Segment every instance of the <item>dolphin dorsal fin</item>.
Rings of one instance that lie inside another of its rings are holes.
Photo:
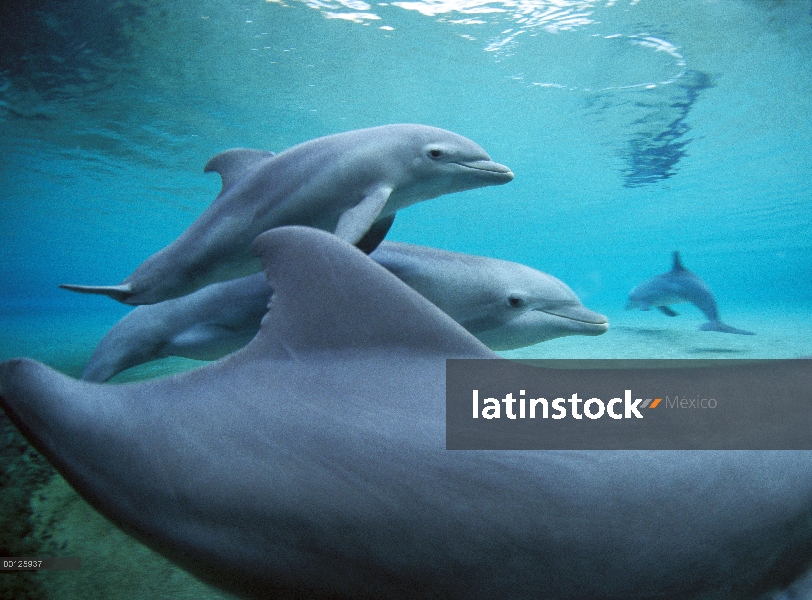
[[[354,246],[330,233],[309,227],[288,226],[271,229],[256,238],[252,247],[263,263],[265,275],[274,290],[259,332],[246,349],[278,356],[295,356],[311,352],[352,353],[356,355],[377,348],[416,350],[419,355],[441,353],[450,357],[461,356],[496,358],[495,354],[444,313]]]
[[[248,172],[260,163],[274,156],[274,152],[243,148],[233,148],[220,153],[211,158],[204,167],[204,173],[215,171],[220,174],[222,181],[221,194],[230,188]]]
[[[678,251],[673,251],[673,259],[672,272],[677,272],[686,271],[687,269],[682,265]]]

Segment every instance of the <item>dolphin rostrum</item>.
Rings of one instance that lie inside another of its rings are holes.
[[[565,600],[747,598],[784,586],[808,566],[812,528],[812,452],[684,451],[446,451],[445,446],[445,359],[497,357],[449,317],[353,246],[324,231],[288,226],[263,233],[254,243],[274,292],[258,335],[244,348],[215,363],[167,378],[112,386],[74,380],[30,359],[0,362],[0,403],[11,419],[87,501],[125,530],[208,582],[240,594],[260,598],[560,598]]]
[[[471,140],[447,130],[416,124],[395,124],[345,132],[308,141],[278,154],[250,149],[230,149],[210,159],[204,171],[216,171],[222,176],[222,191],[208,209],[171,244],[148,258],[121,284],[114,286],[87,286],[62,284],[61,288],[84,293],[103,294],[129,305],[150,304],[189,294],[206,285],[258,272],[262,265],[250,251],[254,237],[273,227],[298,224],[325,229],[369,252],[385,235],[398,209],[442,195],[512,181],[511,169],[492,161],[486,152]]]
[[[547,274],[517,263],[401,243],[383,241],[370,256],[420,293],[494,350],[513,349],[568,335],[600,335],[609,329],[606,317],[587,309],[565,283]],[[168,356],[180,356],[202,360],[214,360],[234,351],[248,343],[258,330],[272,290],[263,273],[210,285],[189,295],[155,304],[139,306],[123,317],[101,340],[83,372],[82,380],[104,382],[125,369]]]
[[[647,312],[653,305],[666,315],[672,317],[678,314],[669,307],[670,304],[685,302],[693,303],[709,320],[700,326],[700,330],[747,335],[754,335],[754,333],[729,326],[720,320],[714,297],[708,286],[696,275],[682,265],[678,252],[673,252],[673,265],[671,271],[651,278],[634,288],[630,293],[626,309],[638,308]]]

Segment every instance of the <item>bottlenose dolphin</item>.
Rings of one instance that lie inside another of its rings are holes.
[[[586,308],[572,290],[562,281],[550,275],[519,263],[394,242],[386,242],[378,247],[371,257],[440,308],[492,350],[510,350],[569,335],[601,335],[608,330],[608,318]]]
[[[667,305],[683,302],[692,303],[703,312],[708,321],[700,326],[700,330],[747,335],[756,335],[752,332],[735,328],[720,321],[714,297],[708,286],[697,276],[685,268],[681,263],[678,252],[673,252],[673,266],[670,272],[655,276],[634,288],[630,293],[626,309],[638,308],[647,312],[653,305],[666,315],[672,317],[678,315]]]
[[[206,285],[258,272],[262,266],[250,249],[255,236],[274,227],[297,224],[324,229],[370,252],[385,235],[397,211],[418,202],[454,192],[507,183],[514,178],[509,168],[492,161],[486,152],[471,140],[449,131],[424,125],[398,124],[351,131],[308,141],[278,154],[250,149],[231,149],[211,158],[204,170],[218,172],[222,178],[222,190],[210,207],[170,245],[151,256],[118,286],[60,285],[65,289],[85,293],[102,294],[131,305],[150,304],[192,293]]]
[[[600,335],[609,329],[606,317],[587,309],[565,283],[547,274],[517,263],[406,244],[384,241],[369,256],[445,312],[493,350],[513,349],[568,335]],[[210,285],[189,295],[155,304],[139,306],[123,317],[103,338],[92,355],[82,375],[82,380],[104,382],[125,369],[170,355],[210,361],[220,358],[247,344],[259,329],[272,290],[263,273]]]
[[[749,597],[787,583],[808,564],[812,526],[812,454],[808,452],[619,452],[445,451],[445,364],[447,357],[497,358],[493,353],[432,304],[347,242],[319,230],[286,226],[261,234],[254,244],[274,292],[258,334],[245,348],[202,368],[163,379],[111,386],[74,380],[30,359],[0,362],[0,402],[10,418],[86,500],[126,531],[208,582],[246,596],[326,598],[559,598],[571,600]]]
[[[103,383],[122,371],[141,364],[171,356],[178,356],[200,360],[216,360],[245,346],[258,332],[272,291],[263,272],[209,285],[188,295],[153,304],[137,306],[116,323],[98,344],[83,372],[82,380]]]

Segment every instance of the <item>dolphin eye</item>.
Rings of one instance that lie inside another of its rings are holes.
[[[428,151],[428,155],[432,158],[436,159],[442,156],[442,150],[435,148],[433,148]]]
[[[509,296],[508,299],[508,304],[512,307],[516,308],[520,307],[524,304],[524,300],[521,298],[517,296]]]

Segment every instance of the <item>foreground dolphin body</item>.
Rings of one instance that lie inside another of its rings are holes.
[[[626,309],[638,308],[647,312],[653,305],[666,315],[672,317],[678,315],[667,305],[684,302],[693,303],[709,320],[700,326],[700,330],[747,335],[756,335],[752,332],[735,328],[720,321],[714,297],[708,286],[697,276],[685,268],[681,263],[678,252],[674,252],[672,271],[651,278],[636,287],[630,293]]]
[[[504,350],[527,346],[566,335],[600,335],[609,329],[606,317],[587,309],[567,285],[552,276],[516,263],[400,243],[383,242],[370,256],[445,312],[493,350]],[[179,356],[203,360],[220,358],[246,345],[258,331],[272,290],[263,273],[211,285],[189,295],[156,304],[137,307],[118,322],[99,343],[82,375],[82,380],[104,382],[125,369],[168,356]]]
[[[121,284],[114,286],[61,285],[66,289],[84,293],[103,294],[129,305],[150,304],[188,294],[209,284],[258,272],[262,267],[250,248],[255,236],[274,227],[298,224],[324,229],[369,251],[385,236],[397,210],[440,195],[510,182],[514,174],[506,167],[492,161],[479,145],[453,132],[423,125],[398,124],[351,131],[304,142],[279,154],[247,149],[231,149],[210,159],[204,171],[216,171],[222,176],[223,189],[209,208],[175,241],[146,260]]]
[[[327,232],[288,226],[264,233],[255,243],[275,292],[258,335],[243,349],[218,362],[165,379],[110,386],[74,380],[30,359],[0,362],[0,403],[10,418],[85,499],[122,528],[208,582],[243,595],[265,598],[550,598],[574,600],[751,597],[791,581],[808,562],[812,537],[812,452],[632,452],[445,451],[445,360],[452,357],[495,358],[494,354],[450,318],[358,250]]]

